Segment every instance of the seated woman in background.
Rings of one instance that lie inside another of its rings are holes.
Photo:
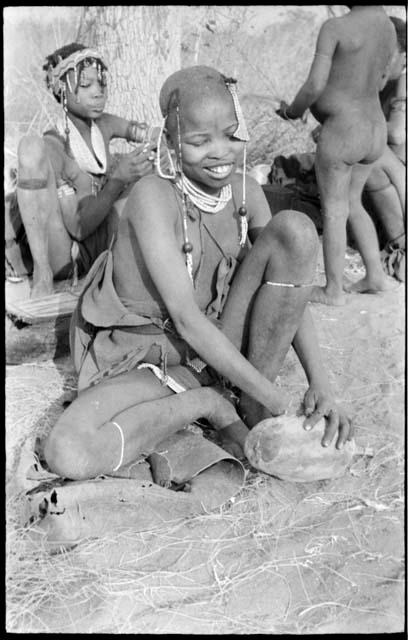
[[[119,222],[116,243],[99,257],[88,274],[71,326],[71,347],[79,379],[79,395],[61,416],[45,442],[44,455],[52,472],[78,480],[116,471],[155,450],[164,439],[202,417],[221,433],[224,445],[240,455],[249,429],[262,419],[285,412],[289,397],[274,383],[292,343],[310,383],[304,398],[305,428],[311,428],[325,415],[327,420],[322,446],[335,442],[338,449],[352,436],[352,425],[334,398],[321,358],[307,301],[315,272],[318,242],[314,225],[302,212],[284,211],[272,217],[261,187],[246,175],[245,165],[247,133],[236,91],[235,81],[208,67],[197,66],[177,71],[166,80],[160,94],[160,105],[164,120],[163,131],[174,158],[173,170],[165,175],[158,163],[158,175],[143,177],[132,189]],[[243,154],[243,174],[235,173]]]
[[[53,279],[69,278],[73,271],[73,262],[80,275],[86,273],[95,259],[111,242],[117,225],[118,201],[125,196],[125,188],[143,175],[152,172],[155,153],[150,146],[146,145],[120,157],[115,164],[109,150],[109,142],[114,138],[122,138],[129,141],[143,142],[148,126],[104,112],[107,97],[106,64],[99,52],[74,42],[65,46],[48,56],[44,65],[47,85],[62,108],[63,116],[54,128],[45,132],[43,136],[25,135],[19,143],[18,152],[17,194],[18,208],[8,207],[5,212],[13,216],[13,220],[7,222],[6,252],[12,267],[13,246],[16,242],[17,231],[23,224],[33,262],[33,282],[31,296],[36,297],[53,293]]]
[[[386,243],[382,253],[383,266],[387,272],[400,280],[405,280],[406,220],[406,65],[406,22],[396,17],[391,17],[397,33],[398,50],[394,58],[389,80],[384,88],[380,93],[380,100],[387,122],[387,131],[388,135],[387,146],[383,154],[376,162],[365,185],[364,195],[369,206],[369,210],[373,212],[383,232]]]

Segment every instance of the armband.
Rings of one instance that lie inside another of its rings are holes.
[[[127,127],[126,136],[126,140],[129,142],[143,143],[145,141],[148,130],[148,125],[145,123],[140,123],[135,121],[131,121]]]
[[[294,119],[296,118],[292,116],[288,113],[289,107],[290,106],[282,106],[281,104],[280,109],[280,111],[283,119],[285,120],[289,120]]]
[[[391,111],[398,111],[405,112],[406,110],[406,99],[402,97],[398,97],[400,98],[395,98],[391,101],[390,108]]]
[[[75,190],[71,185],[66,182],[62,182],[58,187],[57,189],[57,193],[58,199],[62,199],[64,197],[75,195]]]

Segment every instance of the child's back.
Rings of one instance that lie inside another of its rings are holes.
[[[379,107],[378,94],[386,82],[389,65],[396,46],[395,29],[381,6],[362,6],[361,10],[353,11],[342,17],[328,20],[321,28],[317,49],[317,55],[333,55],[328,80],[322,93],[311,108],[313,115],[321,122],[342,110],[358,106],[376,111]]]

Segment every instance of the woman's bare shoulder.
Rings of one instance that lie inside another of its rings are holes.
[[[174,192],[174,185],[168,181],[156,175],[147,175],[138,180],[132,189],[129,195],[124,212],[124,215],[132,217],[137,210],[142,217],[151,216],[155,218],[158,216],[165,215],[170,218],[173,210],[175,213],[177,209],[177,204]]]
[[[168,197],[169,195],[173,193],[175,187],[170,181],[162,178],[154,174],[150,174],[145,176],[144,176],[137,181],[134,188],[138,193],[148,193],[153,196],[164,194]]]

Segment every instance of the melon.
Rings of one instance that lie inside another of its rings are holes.
[[[245,454],[248,460],[253,467],[268,474],[287,481],[298,482],[308,482],[326,479],[338,478],[344,475],[354,456],[358,451],[354,441],[347,441],[340,450],[335,447],[337,435],[333,438],[332,444],[324,448],[321,444],[326,424],[324,417],[310,430],[306,431],[303,426],[306,416],[284,415],[266,419],[256,424],[247,436],[244,447]]]

